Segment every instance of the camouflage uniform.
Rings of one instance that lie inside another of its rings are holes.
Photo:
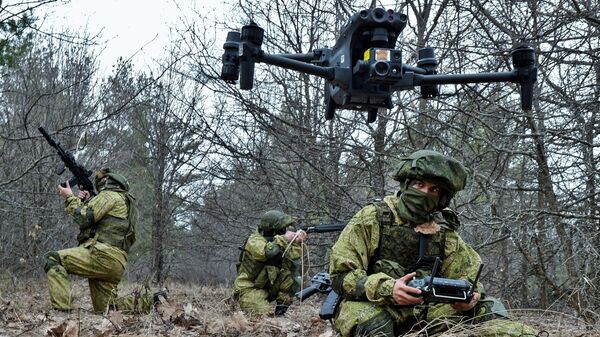
[[[117,288],[127,264],[128,257],[127,252],[135,240],[134,228],[137,217],[133,196],[128,193],[129,187],[127,180],[122,176],[105,169],[96,173],[95,185],[99,193],[87,203],[75,196],[68,197],[65,201],[66,212],[72,216],[81,229],[77,238],[79,243],[77,247],[48,252],[44,256],[51,302],[54,309],[67,311],[72,309],[72,298],[70,288],[69,274],[81,276],[88,279],[94,312],[101,313],[110,307],[127,312],[149,312],[154,302],[153,295],[132,296],[117,298]]]
[[[401,191],[395,196],[388,196],[381,202],[366,206],[354,216],[341,234],[332,251],[329,271],[332,278],[334,290],[344,298],[336,314],[335,326],[342,336],[390,336],[399,335],[426,327],[427,334],[433,335],[449,329],[452,325],[464,320],[477,324],[477,336],[534,336],[538,333],[528,326],[505,319],[508,314],[499,301],[485,297],[482,285],[478,284],[476,290],[482,294],[482,298],[473,309],[463,313],[457,312],[448,304],[422,305],[396,305],[392,297],[392,290],[397,279],[413,271],[417,273],[416,277],[420,278],[431,273],[433,257],[440,257],[442,261],[439,277],[474,280],[481,261],[480,256],[462,240],[455,230],[458,225],[458,220],[455,214],[446,208],[453,194],[463,188],[466,181],[466,171],[460,166],[450,167],[458,163],[436,152],[423,150],[417,152],[404,160],[399,171],[394,174],[395,179],[402,183]],[[419,202],[422,206],[414,206],[405,201],[418,193],[409,188],[409,180],[419,178],[433,181],[446,188],[445,194],[433,202],[434,206],[426,206],[427,201]],[[415,230],[416,224],[432,220],[440,226],[440,231],[428,235],[423,254],[419,252],[419,234]],[[424,208],[423,212],[415,211],[420,207]]]
[[[281,211],[269,211],[264,214],[258,229],[249,236],[243,247],[238,267],[238,275],[234,283],[234,296],[238,299],[241,309],[246,312],[254,314],[269,314],[282,315],[293,300],[294,293],[299,291],[300,277],[298,270],[299,261],[301,257],[301,245],[295,242],[290,245],[284,234],[287,227],[293,224],[292,218]],[[276,301],[275,311],[273,310],[272,301]]]

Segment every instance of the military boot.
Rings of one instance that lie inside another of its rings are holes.
[[[274,316],[283,316],[287,311],[289,307],[290,306],[281,302],[277,302],[275,308],[274,312]]]
[[[161,297],[165,299],[166,301],[168,298],[168,293],[166,289],[165,289],[158,291],[153,294],[153,304],[156,305],[161,303]]]

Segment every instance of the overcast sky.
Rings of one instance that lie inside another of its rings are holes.
[[[224,1],[212,0],[72,0],[66,4],[62,1],[44,7],[42,11],[36,12],[38,17],[46,16],[41,28],[46,31],[52,30],[56,32],[65,29],[73,31],[86,31],[92,35],[101,33],[103,43],[101,47],[101,70],[109,70],[119,57],[132,58],[135,65],[141,67],[147,64],[151,64],[153,60],[158,60],[169,44],[169,28],[178,26],[181,16],[190,16],[192,9],[200,10],[204,13],[210,13],[220,6]]]

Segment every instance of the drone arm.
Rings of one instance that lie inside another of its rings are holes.
[[[495,72],[468,74],[442,75],[435,74],[435,69],[437,62],[431,48],[424,48],[419,51],[419,59],[417,64],[423,67],[410,67],[404,66],[406,80],[400,82],[399,88],[405,88],[411,81],[413,86],[421,86],[423,97],[432,97],[437,96],[438,90],[436,85],[443,84],[476,83],[505,82],[511,82],[520,84],[521,107],[525,110],[531,110],[533,98],[533,85],[536,81],[537,77],[537,68],[535,65],[535,50],[527,45],[523,45],[516,48],[511,52],[514,69],[510,72]]]
[[[287,58],[304,62],[310,62],[314,60],[315,59],[315,55],[312,51],[308,53],[300,54],[292,54],[288,53],[284,54],[273,54],[275,55]]]
[[[334,67],[324,67],[297,60],[296,57],[301,59],[311,54],[300,54],[296,55],[288,54],[273,54],[262,53],[256,57],[256,61],[259,62],[277,66],[317,76],[329,80],[333,80],[335,76]]]
[[[462,74],[434,75],[414,74],[414,85],[454,84],[473,83],[507,82],[506,81],[519,83],[519,78],[516,72],[498,72],[496,73],[484,73]]]
[[[427,72],[425,69],[415,66],[405,64],[404,63],[403,68],[405,71],[406,72],[411,72],[415,74],[426,74]]]
[[[481,73],[467,74],[437,75],[433,75],[413,74],[413,85],[418,86],[428,85],[449,84],[474,83],[509,82],[520,84],[521,107],[525,110],[532,110],[533,86],[536,75],[536,68],[531,70],[525,69],[516,69],[511,72]]]

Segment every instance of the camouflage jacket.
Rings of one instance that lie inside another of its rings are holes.
[[[333,247],[331,253],[329,270],[333,283],[334,290],[347,299],[362,301],[369,301],[384,304],[393,304],[392,292],[395,281],[399,276],[394,277],[382,272],[369,274],[369,266],[375,262],[377,250],[380,243],[381,226],[377,217],[378,212],[375,205],[368,205],[359,211],[350,221]],[[445,227],[444,256],[440,275],[445,278],[462,279],[475,279],[481,260],[477,252],[464,242],[460,236],[451,228]],[[384,200],[393,213],[394,220],[391,227],[397,226],[398,230],[410,228],[398,215],[395,208],[398,199],[394,196],[387,196]],[[397,252],[401,254],[418,254],[418,250],[413,252]]]
[[[92,239],[123,249],[122,245],[125,234],[126,235],[129,225],[128,217],[129,213],[129,209],[126,196],[122,193],[108,190],[104,190],[94,197],[87,203],[82,202],[77,196],[69,196],[65,201],[65,209],[67,213],[71,215],[79,226],[80,232],[77,239],[80,244]]]
[[[301,245],[298,243],[294,243],[286,250],[288,243],[287,239],[281,235],[275,235],[271,242],[257,231],[254,231],[250,236],[244,245],[239,268],[238,275],[234,283],[234,292],[238,293],[245,289],[254,288],[262,289],[267,288],[274,284],[280,270],[284,269],[289,270],[295,273],[298,268],[298,262],[301,256]]]

